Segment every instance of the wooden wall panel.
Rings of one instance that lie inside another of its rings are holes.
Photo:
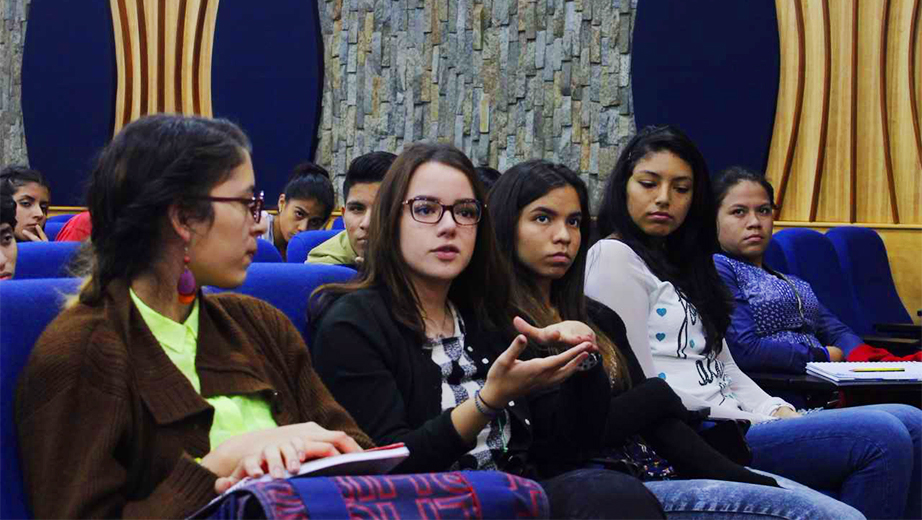
[[[911,23],[912,43],[907,58],[911,71],[908,77],[912,83],[910,87],[910,111],[912,119],[920,172],[922,172],[922,0],[914,0],[914,14]]]
[[[215,25],[219,0],[110,0],[113,22],[118,82],[115,123],[113,133],[117,133],[125,124],[144,115],[161,112],[174,112],[207,116],[212,116],[211,85],[211,63]]]
[[[888,1],[864,0],[859,3],[858,78],[858,95],[857,132],[858,136],[856,201],[858,222],[891,223],[889,196],[886,180],[886,169],[880,107],[881,99],[880,82],[881,42],[882,16]]]
[[[922,80],[919,62],[922,56],[919,18],[920,0],[776,0],[781,50],[781,72],[775,124],[766,176],[776,186],[779,222],[827,222],[883,224],[904,224],[914,229],[922,225],[922,165],[918,102]]]
[[[827,126],[826,114],[824,110],[824,97],[829,94],[826,91],[826,78],[828,71],[825,65],[825,59],[827,52],[825,38],[824,7],[826,0],[802,1],[804,28],[803,38],[805,63],[803,97],[803,108],[788,187],[785,211],[805,221],[810,213],[817,176],[816,167],[822,159],[820,152],[825,156],[824,140]]]
[[[800,57],[801,43],[798,33],[797,3],[793,1],[776,1],[779,30],[780,56],[780,69],[779,88],[776,113],[786,115],[782,117],[776,116],[770,148],[770,158],[766,172],[767,177],[776,189],[776,193],[786,192],[790,164],[793,160],[793,153],[798,125],[800,106],[802,100],[798,94],[802,79],[800,75],[803,71]]]
[[[856,0],[840,0],[847,5],[840,9],[829,8],[830,28],[830,61],[828,131],[825,146],[825,158],[818,200],[816,221],[848,222],[850,218],[849,205],[838,202],[850,200],[850,173],[853,165],[851,153],[840,153],[851,149],[853,121],[855,114],[852,110],[853,88],[852,52],[853,32],[851,7]]]
[[[910,79],[911,68],[909,59],[913,43],[913,31],[917,33],[920,29],[918,25],[913,28],[911,23],[901,23],[902,20],[913,20],[914,10],[918,8],[918,0],[891,0],[890,15],[889,19],[891,30],[887,44],[886,79],[889,131],[891,146],[894,180],[896,186],[895,197],[899,211],[900,222],[922,222],[922,158],[916,142],[912,109],[907,109],[907,104],[912,101],[910,94],[913,85]]]
[[[922,267],[920,267],[920,251],[922,251],[922,231],[902,229],[878,229],[887,249],[895,284],[905,307],[916,322],[920,321],[916,314],[917,310],[922,309]]]

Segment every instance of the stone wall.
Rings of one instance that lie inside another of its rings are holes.
[[[466,152],[476,164],[505,169],[525,159],[538,157],[565,163],[584,177],[596,199],[599,184],[612,168],[620,148],[634,129],[630,81],[631,37],[636,1],[626,0],[318,0],[324,43],[325,78],[322,116],[316,160],[336,174],[339,185],[351,158],[373,150],[400,151],[406,142],[436,140],[452,143]],[[0,0],[3,27],[0,38],[0,165],[27,161],[20,102],[22,51],[30,0]]]
[[[0,0],[0,63],[0,166],[15,163],[27,163],[27,158],[21,106],[21,77],[22,55],[26,25],[30,0]]]
[[[583,175],[593,193],[612,168],[620,148],[634,129],[630,83],[631,32],[636,5],[629,0],[319,0],[325,51],[325,78],[322,121],[316,160],[341,177],[353,157],[374,150],[400,151],[405,143],[423,140],[450,142],[466,152],[477,165],[490,165],[502,171],[527,158],[542,158],[562,162]]]

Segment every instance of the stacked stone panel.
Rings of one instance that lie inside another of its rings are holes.
[[[334,171],[339,185],[351,159],[375,149],[399,153],[406,144],[422,140],[451,143],[466,152],[477,165],[489,165],[502,171],[528,158],[543,158],[564,163],[582,175],[597,201],[598,187],[612,169],[621,147],[634,129],[630,87],[630,41],[636,5],[629,0],[319,0],[325,52],[324,106],[316,161]]]
[[[0,65],[0,167],[10,164],[26,164],[28,160],[24,135],[21,105],[21,75],[23,48],[30,0],[0,0]]]

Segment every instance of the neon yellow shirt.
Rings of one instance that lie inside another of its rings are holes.
[[[149,307],[130,289],[131,298],[151,332],[171,361],[190,382],[197,393],[201,393],[200,382],[195,366],[199,318],[199,299],[195,300],[192,310],[185,323],[178,323],[161,315]],[[205,398],[214,409],[214,417],[209,436],[212,449],[231,437],[261,429],[274,428],[277,424],[272,416],[269,404],[260,396],[240,395],[231,395]]]

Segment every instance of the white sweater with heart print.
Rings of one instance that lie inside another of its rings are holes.
[[[671,282],[661,280],[653,274],[642,259],[628,246],[618,240],[606,239],[598,242],[589,250],[585,288],[586,295],[604,304],[619,314],[624,321],[631,347],[647,376],[663,378],[678,394],[689,409],[710,407],[712,418],[746,419],[756,423],[772,419],[771,414],[781,406],[793,407],[781,399],[770,396],[737,367],[725,343],[718,356],[704,354],[705,341],[704,330],[695,308],[685,299]]]

